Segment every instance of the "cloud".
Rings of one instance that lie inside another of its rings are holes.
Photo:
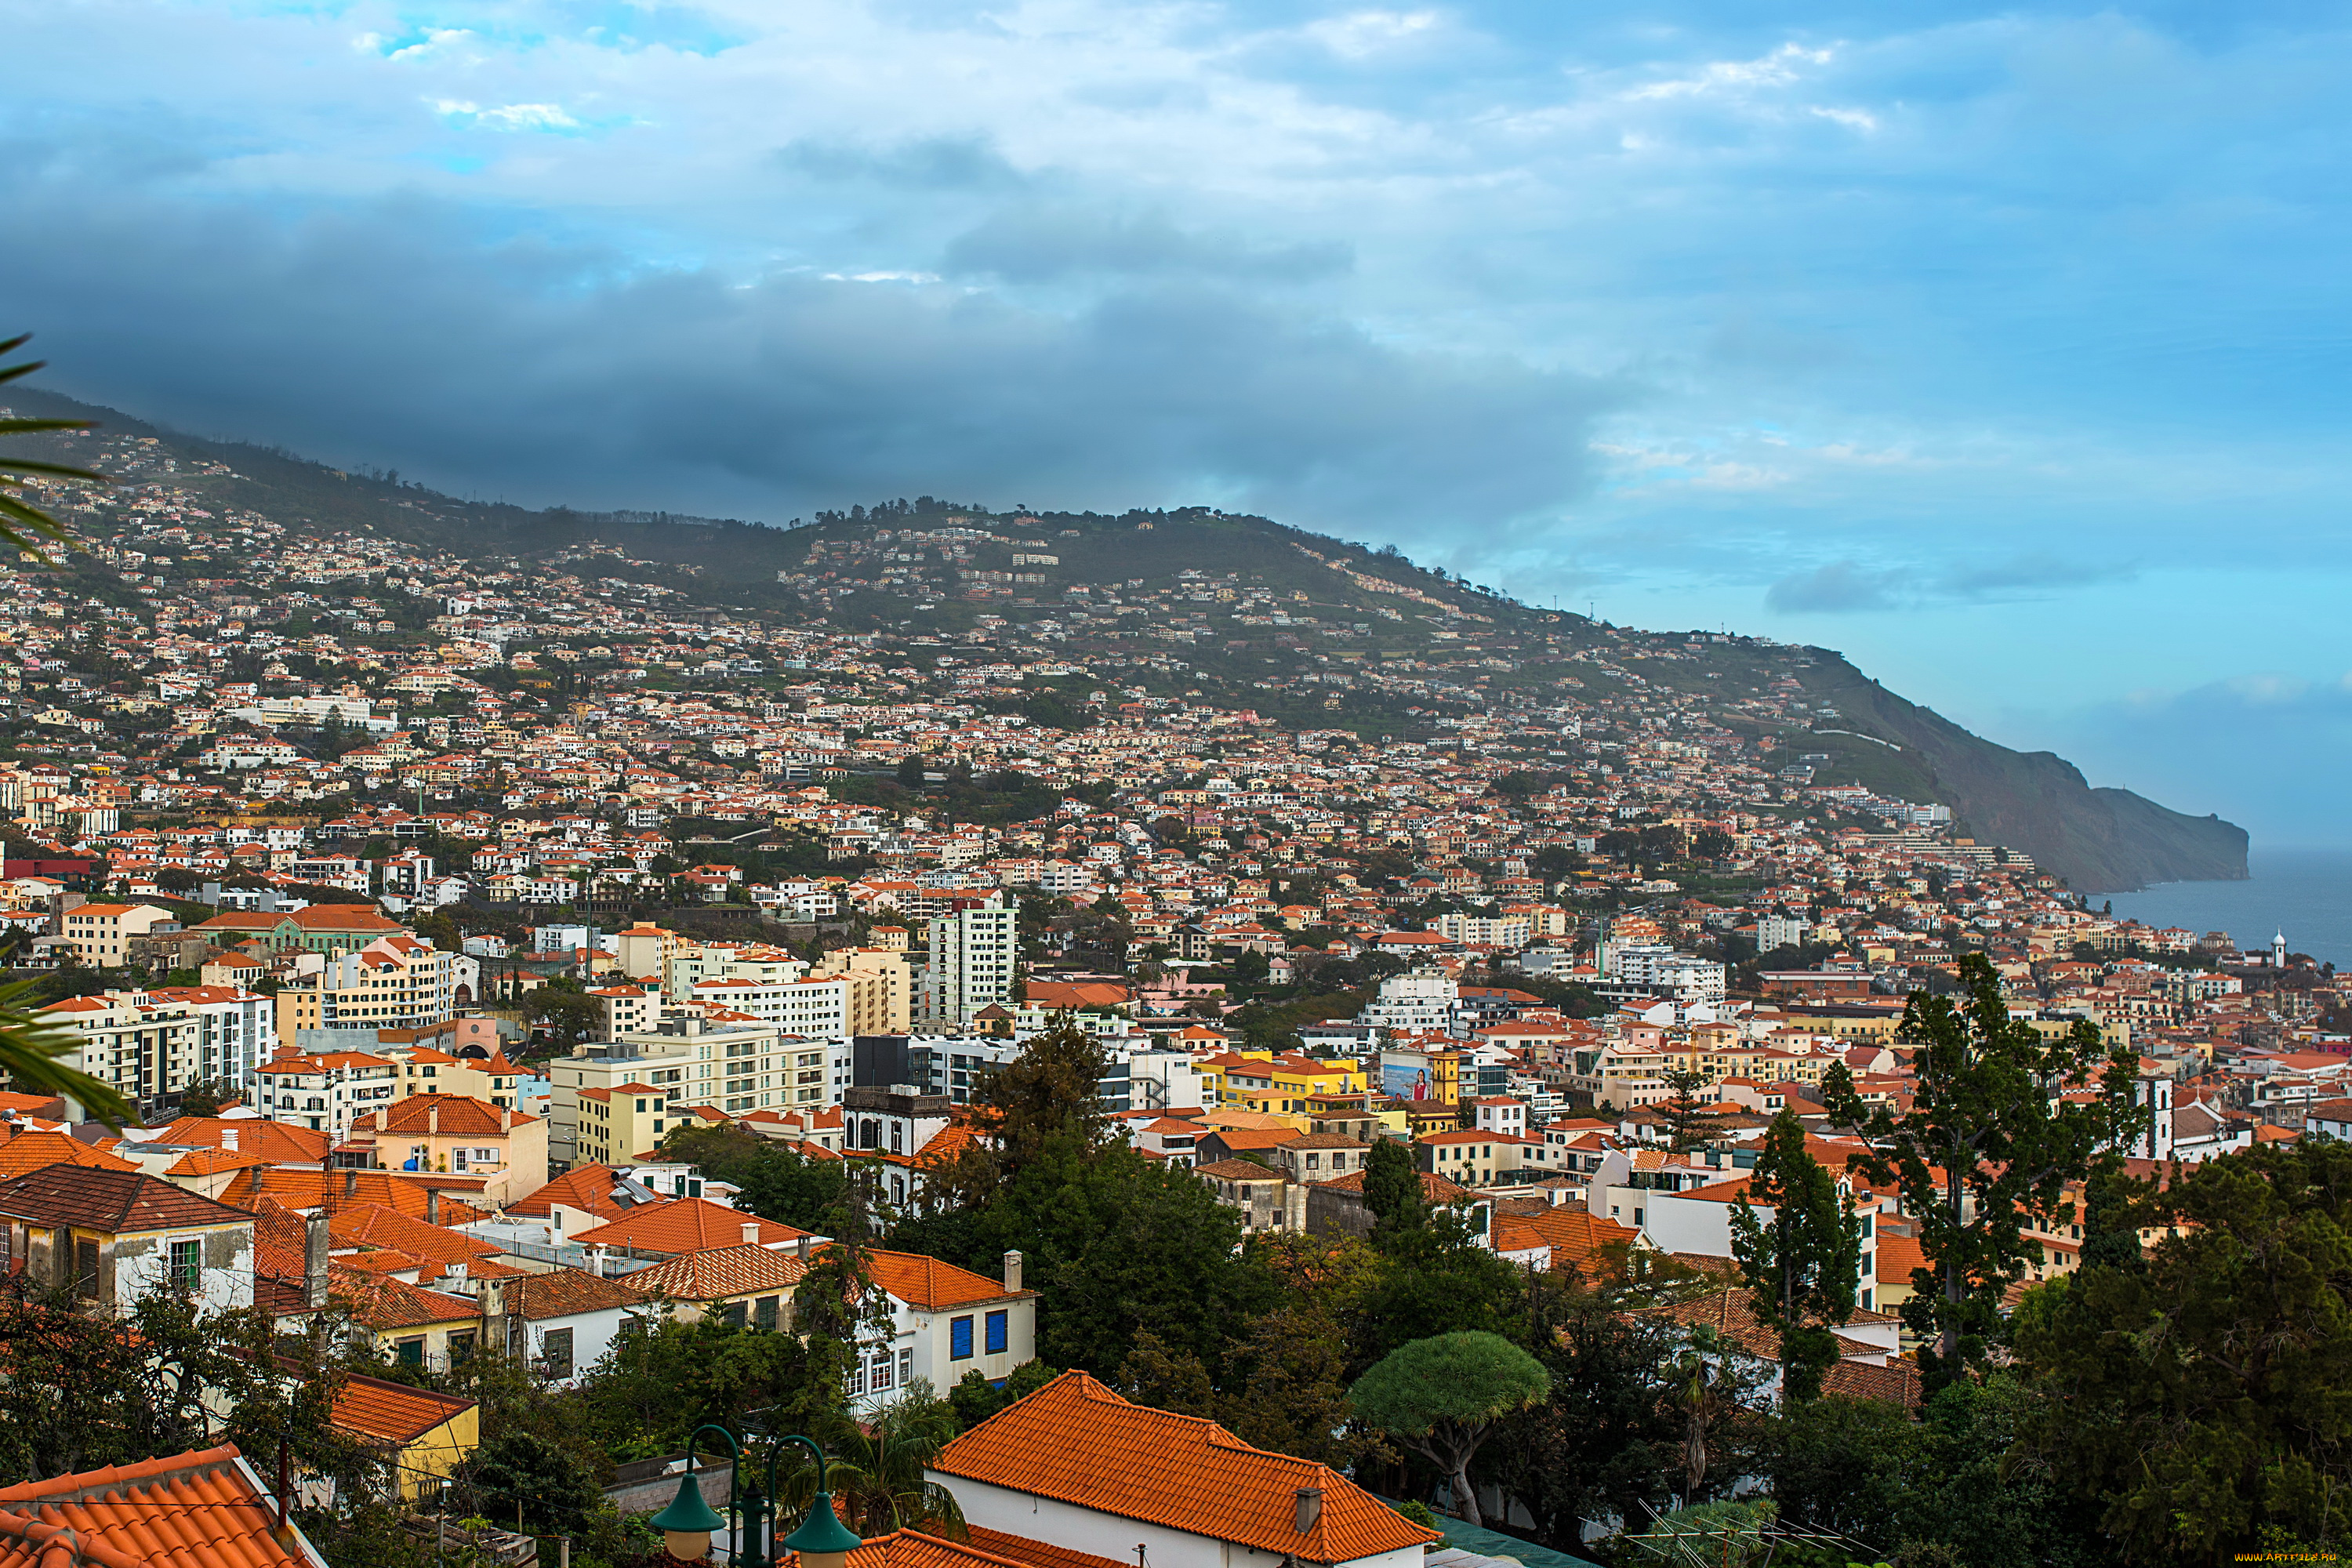
[[[1767,590],[1766,608],[1777,613],[1810,614],[1869,612],[1898,608],[1902,601],[1897,593],[1904,582],[1903,573],[1868,571],[1851,562],[1835,562],[1777,581]]]
[[[1000,211],[949,244],[944,264],[950,272],[995,276],[1013,282],[1038,282],[1086,274],[1194,276],[1289,283],[1326,278],[1348,270],[1354,258],[1349,246],[1331,242],[1285,244],[1254,243],[1236,235],[1208,234],[1182,229],[1156,214],[1125,216],[1080,205],[1027,205]]]
[[[706,268],[646,268],[606,248],[486,237],[461,209],[410,199],[286,223],[255,208],[63,193],[15,205],[51,243],[0,253],[0,294],[45,301],[37,321],[63,390],[102,396],[111,384],[143,387],[130,411],[204,431],[275,442],[342,461],[383,460],[442,487],[549,502],[662,505],[774,518],[906,491],[1110,508],[1204,500],[1328,526],[1412,528],[1486,524],[1570,505],[1589,482],[1590,421],[1617,395],[1606,382],[1489,355],[1426,351],[1384,342],[1346,321],[1197,280],[1143,278],[1071,310],[1046,310],[901,275],[889,286],[784,270],[742,279]]]
[[[1011,165],[986,138],[972,136],[934,136],[883,145],[815,137],[797,139],[776,150],[770,162],[779,170],[828,183],[869,184],[888,189],[912,191],[975,191],[1020,189],[1029,184],[1029,177]]]

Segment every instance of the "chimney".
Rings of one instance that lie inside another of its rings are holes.
[[[1302,1534],[1310,1533],[1316,1527],[1322,1510],[1323,1492],[1320,1488],[1300,1488],[1296,1490],[1294,1521],[1297,1531]]]
[[[1023,1289],[1024,1256],[1019,1250],[1007,1250],[1003,1257],[1003,1278],[1004,1289],[1008,1294],[1020,1292]]]
[[[512,1124],[512,1110],[509,1108],[502,1106],[499,1112],[500,1130],[502,1133],[510,1132]]]
[[[811,1251],[811,1237],[804,1234],[797,1238],[796,1247],[796,1254],[799,1259],[804,1262],[809,1258]]]
[[[267,1168],[263,1166],[256,1166],[249,1171],[248,1191],[258,1193],[263,1189]]]
[[[760,1224],[756,1221],[744,1221],[740,1226],[741,1241],[745,1244],[757,1244],[760,1239]]]
[[[238,1151],[238,1131],[232,1127],[224,1129],[222,1134],[221,1149],[225,1152],[233,1152]]]
[[[305,1217],[304,1285],[306,1307],[313,1311],[327,1305],[329,1291],[329,1259],[331,1249],[330,1222],[325,1213],[321,1211]]]
[[[426,1223],[436,1226],[440,1224],[440,1189],[427,1187],[426,1192]]]
[[[428,1136],[437,1136],[438,1131],[439,1107],[436,1104],[428,1107],[427,1124]]]
[[[343,1198],[347,1203],[355,1201],[356,1192],[357,1168],[346,1168],[343,1173]]]

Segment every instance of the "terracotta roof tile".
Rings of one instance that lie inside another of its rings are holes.
[[[625,1278],[612,1280],[577,1268],[561,1268],[543,1273],[519,1273],[508,1280],[503,1289],[503,1303],[507,1313],[531,1321],[564,1317],[601,1310],[645,1305],[651,1298]]]
[[[0,1568],[58,1568],[85,1563],[93,1568],[327,1568],[324,1560],[297,1530],[288,1549],[271,1536],[274,1513],[256,1476],[233,1445],[0,1488]]]
[[[310,1169],[272,1166],[233,1180],[221,1194],[221,1201],[241,1208],[252,1209],[259,1198],[268,1197],[299,1210],[322,1209],[331,1214],[370,1204],[381,1205],[421,1221],[428,1211],[427,1187],[440,1189],[441,1222],[446,1226],[462,1225],[489,1217],[488,1212],[463,1202],[457,1194],[479,1191],[487,1179],[442,1176],[426,1177],[382,1170]]]
[[[138,1171],[59,1163],[0,1182],[0,1214],[52,1226],[79,1226],[113,1234],[211,1226],[248,1220],[247,1214]]]
[[[870,1250],[865,1253],[869,1277],[891,1295],[918,1308],[928,1310],[1036,1295],[1034,1290],[1007,1291],[1000,1279],[993,1279],[919,1254]]]
[[[620,1178],[611,1166],[592,1163],[576,1167],[504,1207],[507,1215],[547,1218],[556,1204],[594,1214],[609,1220],[617,1219],[633,1211],[613,1199],[612,1193]]]
[[[769,1244],[789,1244],[812,1234],[698,1197],[686,1197],[641,1206],[611,1223],[572,1235],[569,1240],[582,1246],[625,1247],[639,1252],[674,1255],[743,1243],[745,1225],[756,1226],[756,1240]]]
[[[353,1119],[353,1131],[372,1131],[381,1134],[425,1132],[431,1127],[443,1135],[489,1136],[504,1133],[513,1127],[534,1123],[538,1119],[462,1094],[419,1093]]]
[[[329,1268],[331,1299],[347,1303],[355,1321],[376,1331],[480,1319],[480,1305],[468,1298],[425,1289],[393,1278],[371,1275],[331,1259]]]
[[[810,1264],[794,1255],[751,1243],[683,1254],[625,1277],[632,1286],[670,1300],[699,1302],[767,1289],[790,1289],[805,1275]]]
[[[1069,1372],[947,1445],[930,1467],[939,1472],[1306,1561],[1334,1563],[1427,1544],[1442,1537],[1411,1522],[1327,1466],[1252,1447],[1213,1422],[1132,1405],[1083,1372]],[[1296,1491],[1304,1486],[1322,1489],[1321,1517],[1304,1535],[1295,1529]]]
[[[331,1214],[329,1231],[337,1246],[393,1248],[419,1258],[428,1258],[446,1263],[462,1263],[496,1255],[499,1248],[441,1226],[428,1224],[381,1205],[363,1204]]]
[[[68,1164],[113,1171],[137,1171],[140,1167],[115,1155],[99,1150],[61,1131],[42,1131],[19,1132],[0,1144],[0,1178],[22,1175],[55,1164]]]
[[[360,1436],[404,1446],[474,1406],[476,1402],[409,1385],[346,1373],[333,1401],[330,1421],[336,1428]]]

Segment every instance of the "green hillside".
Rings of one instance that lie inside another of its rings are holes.
[[[298,534],[373,533],[470,562],[567,563],[565,570],[660,586],[671,604],[771,615],[882,635],[898,658],[929,670],[950,639],[989,620],[1049,626],[1066,616],[1071,658],[1114,654],[1138,689],[1246,707],[1291,726],[1437,740],[1447,717],[1497,709],[1528,715],[1517,754],[1560,756],[1539,715],[1562,699],[1635,700],[1648,689],[1697,695],[1723,728],[1812,758],[1816,783],[1855,783],[1894,798],[1946,804],[1982,838],[2022,849],[2080,891],[2116,890],[2153,881],[2244,877],[2246,834],[2219,819],[2186,817],[2123,790],[2094,789],[2060,757],[2008,751],[1885,690],[1834,653],[1742,637],[1633,631],[1525,605],[1395,553],[1209,509],[1098,513],[1002,513],[929,497],[822,515],[793,528],[659,513],[540,510],[455,499],[383,474],[341,471],[280,450],[188,437],[98,406],[12,387],[18,412],[98,421],[108,470],[127,482],[166,481],[226,510],[254,511]],[[1058,722],[1089,680],[1078,677],[1030,700],[1040,721]],[[71,568],[88,592],[131,602],[111,573],[85,558]],[[1349,669],[1411,672],[1417,690],[1348,678]],[[93,437],[50,438],[54,456],[89,456]]]

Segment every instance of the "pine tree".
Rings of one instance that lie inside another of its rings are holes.
[[[1794,1112],[1784,1108],[1772,1121],[1745,1194],[1731,1213],[1732,1249],[1749,1288],[1756,1318],[1779,1334],[1784,1402],[1800,1403],[1818,1396],[1822,1374],[1836,1361],[1836,1340],[1827,1325],[1845,1323],[1852,1317],[1861,1258],[1861,1226],[1847,1194],[1806,1148],[1803,1129]],[[1770,1207],[1769,1218],[1759,1217],[1758,1205]]]

